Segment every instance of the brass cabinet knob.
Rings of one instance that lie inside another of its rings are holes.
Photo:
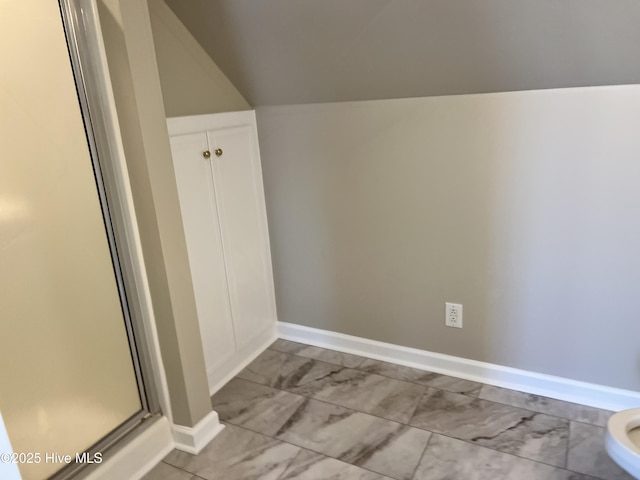
[[[219,148],[217,148],[214,152],[217,157],[221,157],[223,154],[223,150]]]
[[[202,153],[202,154],[205,159],[206,159],[210,158],[211,154],[212,153],[208,150],[207,150]]]

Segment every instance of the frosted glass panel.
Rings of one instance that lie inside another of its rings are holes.
[[[54,452],[62,455],[82,452],[142,409],[105,230],[64,35],[59,7],[56,1],[3,0],[0,4],[0,138],[0,366],[0,407],[14,452]],[[25,480],[46,478],[65,464],[43,462],[19,467]]]

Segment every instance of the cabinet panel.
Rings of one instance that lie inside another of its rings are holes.
[[[220,157],[212,157],[213,176],[226,264],[230,298],[238,347],[242,347],[276,320],[272,276],[261,170],[255,126],[241,126],[207,132],[212,151],[217,148],[223,150]]]
[[[172,136],[170,140],[189,257],[207,371],[211,372],[235,353],[236,345],[228,291],[222,242],[219,226],[210,160],[203,157],[203,152],[209,149],[206,132],[192,134]]]

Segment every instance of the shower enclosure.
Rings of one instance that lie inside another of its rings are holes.
[[[159,411],[142,327],[125,220],[122,214],[122,198],[117,189],[118,166],[112,162],[114,126],[109,126],[105,98],[110,95],[106,73],[100,70],[100,39],[95,2],[86,0],[37,1],[5,0],[0,7],[0,57],[3,63],[0,75],[0,131],[2,152],[0,163],[0,409],[23,479],[67,478],[89,465],[99,463],[108,455],[110,447]]]

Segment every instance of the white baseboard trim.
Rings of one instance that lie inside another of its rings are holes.
[[[353,354],[474,381],[608,410],[616,411],[640,407],[640,392],[631,391],[544,374],[407,347],[290,323],[278,322],[278,337],[284,339]]]
[[[277,329],[275,324],[263,332],[255,337],[252,341],[215,369],[207,372],[210,396],[214,394],[234,377],[250,363],[272,343],[277,339]]]
[[[199,454],[208,443],[223,430],[224,425],[220,424],[217,412],[212,411],[193,427],[187,427],[174,424],[171,428],[176,449],[195,455]]]
[[[114,453],[105,458],[104,462],[98,465],[85,476],[85,480],[140,479],[161,461],[174,447],[170,424],[167,418],[163,416],[156,419],[130,441],[125,443]]]

